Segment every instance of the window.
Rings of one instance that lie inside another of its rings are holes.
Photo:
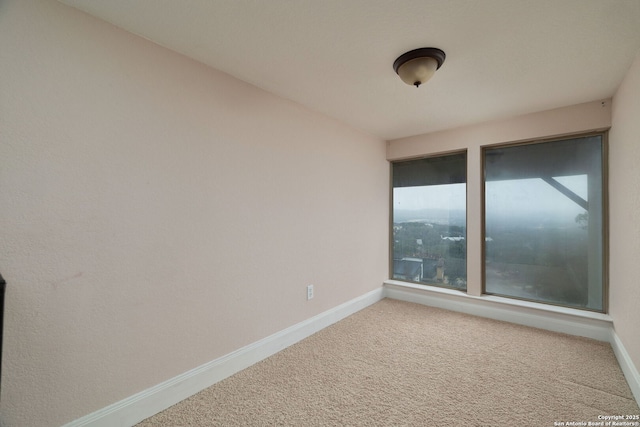
[[[420,283],[457,288],[466,289],[466,153],[454,154],[393,163],[392,168],[393,191],[392,196],[393,215],[392,246],[392,278]]]
[[[603,194],[604,134],[548,142],[483,149],[485,182],[484,207],[484,284],[486,293],[599,311],[604,311],[604,207]]]

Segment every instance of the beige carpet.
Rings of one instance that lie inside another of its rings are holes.
[[[139,426],[402,426],[554,426],[554,422],[597,422],[599,415],[640,414],[640,410],[634,400],[609,344],[394,300],[385,299],[174,406],[142,422]]]

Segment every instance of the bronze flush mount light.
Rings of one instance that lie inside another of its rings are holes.
[[[412,50],[401,55],[395,60],[393,66],[394,70],[406,84],[418,87],[432,77],[436,70],[442,66],[446,57],[445,52],[439,49],[438,48],[420,48]]]

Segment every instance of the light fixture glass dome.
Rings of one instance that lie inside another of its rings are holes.
[[[437,69],[438,63],[434,58],[427,57],[423,58],[416,58],[405,63],[398,68],[397,72],[400,77],[406,84],[418,86],[431,78]]]

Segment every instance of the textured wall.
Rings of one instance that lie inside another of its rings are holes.
[[[613,99],[612,128],[610,134],[609,168],[610,242],[610,312],[614,319],[615,330],[629,353],[637,369],[640,369],[640,220],[639,216],[640,206],[640,57],[637,57]]]
[[[171,52],[54,1],[12,0],[0,2],[0,269],[7,282],[1,412],[2,426],[62,425],[379,287],[388,274],[388,169],[383,142]],[[315,284],[315,298],[307,303],[305,286]]]

